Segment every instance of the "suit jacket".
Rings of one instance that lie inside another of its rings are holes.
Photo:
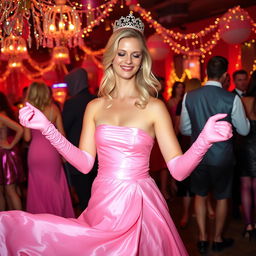
[[[195,141],[202,130],[209,117],[218,113],[226,113],[229,115],[224,119],[231,123],[231,115],[235,96],[236,95],[227,91],[222,88],[212,85],[208,85],[192,91],[187,94],[185,103],[189,116],[191,123],[191,128],[192,132],[191,137],[193,143]],[[229,166],[234,164],[234,160],[232,138],[226,141],[215,143],[213,145],[208,151],[199,165],[224,166]]]

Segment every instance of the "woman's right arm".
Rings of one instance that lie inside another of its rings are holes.
[[[93,156],[95,157],[96,155],[96,147],[94,135],[95,133],[95,120],[94,120],[96,109],[97,104],[95,104],[98,100],[99,99],[92,100],[94,101],[89,102],[86,108],[83,120],[83,124],[80,138],[79,147],[80,149],[89,153]]]
[[[153,118],[156,137],[161,151],[166,162],[169,170],[171,174],[174,178],[178,180],[182,180],[189,176],[190,174],[200,162],[207,151],[212,145],[213,143],[228,140],[232,135],[232,129],[231,124],[225,121],[218,121],[221,119],[225,118],[227,114],[218,114],[213,116],[209,118],[200,134],[196,140],[188,150],[183,154],[182,153],[175,134],[174,129],[171,123],[170,117],[163,103],[157,100],[156,100],[154,105],[152,105],[150,113],[150,117]]]
[[[29,128],[24,127],[24,133],[23,137],[25,141],[26,142],[30,142],[31,138],[31,133]]]
[[[23,132],[23,128],[16,122],[9,118],[9,117],[2,114],[0,114],[0,120],[4,125],[10,129],[14,130],[16,132],[14,137],[11,143],[7,143],[7,144],[1,146],[7,149],[11,149],[18,143],[22,136]]]
[[[88,138],[88,142],[83,142],[81,148],[78,148],[71,144],[55,127],[45,116],[42,112],[30,104],[26,102],[26,106],[19,111],[20,123],[24,126],[34,129],[40,130],[42,133],[50,142],[65,159],[82,173],[88,173],[93,166],[95,158],[96,152],[96,147],[94,141],[94,130],[92,126],[93,120],[93,108],[88,107],[88,109],[86,109],[84,119],[89,121],[84,123],[82,130],[83,138]]]

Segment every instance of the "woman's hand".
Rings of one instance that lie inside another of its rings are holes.
[[[228,115],[226,114],[217,114],[215,115],[210,117],[206,123],[202,131],[202,133],[204,140],[210,144],[227,140],[231,138],[232,136],[232,126],[229,122],[225,121],[217,121],[224,118]]]
[[[232,127],[230,123],[225,121],[217,121],[224,118],[228,115],[226,114],[216,114],[208,119],[202,131],[196,140],[192,145],[182,156],[178,156],[172,159],[167,162],[168,169],[169,169],[171,174],[174,178],[178,180],[182,180],[189,176],[194,169],[200,163],[203,158],[205,154],[212,145],[213,143],[218,142],[224,141],[230,139],[232,136]]]
[[[19,110],[19,117],[20,123],[24,126],[28,128],[39,130],[42,132],[48,128],[51,123],[45,116],[42,112],[27,102],[26,105],[26,106]]]

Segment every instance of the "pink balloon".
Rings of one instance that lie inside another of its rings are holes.
[[[237,44],[241,43],[245,41],[249,38],[251,31],[252,28],[250,20],[248,16],[248,13],[241,9],[242,10],[235,10],[235,13],[231,12],[227,12],[221,19],[219,25],[220,32],[220,36],[222,40],[229,44]]]
[[[150,36],[147,41],[147,46],[148,48],[150,53],[153,60],[162,60],[166,58],[170,52],[170,48],[168,44],[164,43],[163,39],[160,35],[156,34]]]

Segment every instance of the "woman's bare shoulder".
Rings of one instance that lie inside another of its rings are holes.
[[[95,113],[99,110],[102,109],[102,108],[106,103],[107,100],[103,97],[98,97],[100,98],[96,98],[92,100],[87,104],[86,111],[89,112],[87,111]]]
[[[88,103],[87,107],[92,108],[97,108],[103,105],[106,99],[102,98],[104,97],[99,97],[97,98],[96,98],[92,100]]]
[[[166,107],[165,103],[161,100],[157,98],[151,97],[150,98],[148,104],[148,106],[149,110],[153,110],[166,109]]]
[[[56,103],[51,103],[49,106],[50,110],[52,107],[53,111],[57,112],[60,112],[60,110],[58,106],[57,107]]]

